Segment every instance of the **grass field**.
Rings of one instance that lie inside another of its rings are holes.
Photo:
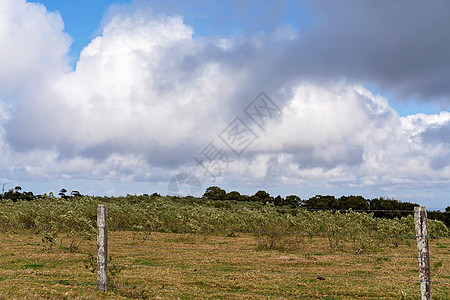
[[[384,247],[374,251],[356,251],[351,247],[344,247],[338,250],[331,250],[328,239],[323,237],[306,237],[299,240],[294,251],[288,252],[260,249],[260,244],[254,235],[247,233],[239,233],[226,236],[222,234],[166,233],[157,232],[109,231],[109,254],[113,260],[110,266],[110,290],[106,293],[96,292],[96,278],[94,273],[96,248],[95,241],[85,241],[77,248],[71,249],[67,246],[56,245],[51,247],[42,241],[42,235],[24,231],[0,234],[0,299],[7,299],[182,299],[274,299],[281,298],[372,299],[419,299],[420,291],[418,279],[417,251],[414,238],[398,247]],[[432,280],[446,283],[432,283],[433,299],[450,299],[450,238],[431,239],[430,255],[441,259],[431,259]]]

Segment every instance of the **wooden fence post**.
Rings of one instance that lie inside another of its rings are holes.
[[[427,216],[426,207],[414,207],[414,213],[415,231],[417,242],[418,253],[419,267],[419,274],[422,300],[431,300],[431,292],[430,271],[429,250],[428,239],[427,220]]]
[[[107,217],[107,208],[106,204],[102,204],[97,206],[97,290],[107,292],[107,266],[108,252],[107,245],[108,247],[107,238]]]

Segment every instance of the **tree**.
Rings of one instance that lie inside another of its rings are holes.
[[[226,191],[216,186],[211,186],[206,189],[204,195],[203,193],[203,198],[206,198],[212,200],[225,200],[227,195]]]
[[[229,200],[233,200],[240,201],[245,200],[245,197],[238,192],[236,191],[232,191],[226,194],[226,199]]]
[[[71,196],[74,197],[81,197],[82,196],[80,192],[76,190],[72,190],[74,191],[71,191]]]
[[[23,189],[19,186],[17,186],[13,189],[17,192],[19,192]]]
[[[68,197],[64,194],[68,191],[66,189],[62,188],[59,192],[59,194],[58,195],[62,197],[60,198],[64,198]]]
[[[283,206],[284,204],[285,199],[283,198],[279,195],[274,198],[273,199],[273,204],[276,206]]]
[[[24,192],[22,195],[21,199],[30,201],[34,199],[34,194],[30,191],[28,192]]]
[[[6,192],[4,194],[2,197],[2,199],[6,199],[10,200],[14,202],[21,200],[23,200],[30,201],[34,199],[34,194],[31,192],[24,192],[22,193],[18,191],[22,189],[17,189],[17,187],[13,190],[14,189],[10,189]]]
[[[401,202],[397,200],[381,197],[372,199],[369,203],[370,206],[370,210],[379,210],[374,212],[374,217],[392,218],[396,218],[394,217],[400,218],[406,215],[401,211],[413,211],[415,206],[418,206],[418,204],[406,202]],[[386,212],[390,210],[394,212]]]
[[[306,207],[309,209],[331,209],[333,210],[338,209],[337,201],[335,197],[329,195],[325,196],[319,195],[315,195],[317,196],[313,197],[306,201]]]
[[[352,196],[341,196],[337,201],[338,205],[338,209],[343,210],[353,209],[354,210],[368,210],[369,206],[368,202],[364,197],[360,196],[356,196],[350,195]]]
[[[288,205],[292,207],[293,208],[295,208],[304,204],[299,196],[295,195],[288,195],[290,196],[286,196],[285,203],[285,205]]]
[[[273,199],[270,195],[270,194],[262,190],[259,190],[259,191],[255,193],[254,197],[256,197],[260,203],[261,202],[265,203],[268,202],[273,202]]]
[[[246,201],[253,202],[259,202],[261,201],[260,198],[254,195],[250,196],[248,196]]]

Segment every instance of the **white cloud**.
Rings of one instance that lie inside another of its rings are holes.
[[[176,149],[183,143],[197,143],[201,136],[209,136],[217,131],[215,119],[223,115],[220,110],[233,89],[230,89],[235,80],[223,63],[213,62],[194,65],[191,70],[188,64],[190,56],[197,57],[204,45],[193,40],[191,28],[183,24],[181,17],[153,17],[138,10],[133,14],[117,15],[105,28],[101,36],[95,38],[83,51],[75,71],[62,76],[53,86],[56,101],[68,109],[69,113],[62,122],[78,124],[68,130],[71,136],[70,143],[80,150],[106,143],[117,152],[138,152],[144,155],[152,153],[158,148]],[[70,124],[68,124],[62,129],[66,132]],[[55,132],[58,137],[65,132]]]
[[[60,15],[56,13],[48,12],[42,4],[36,3],[29,3],[23,0],[2,0],[0,6],[0,91],[7,93],[21,93],[25,89],[34,89],[45,83],[46,78],[59,76],[61,72],[68,69],[66,55],[71,42],[70,36],[62,32],[64,25]]]
[[[432,168],[432,163],[436,156],[450,155],[449,146],[425,143],[418,134],[433,126],[446,124],[449,120],[449,113],[445,112],[438,115],[418,115],[401,117],[388,105],[387,100],[363,88],[339,84],[335,86],[321,86],[309,84],[299,84],[294,90],[293,96],[284,108],[279,121],[268,125],[268,129],[254,145],[251,150],[257,153],[266,153],[265,160],[253,161],[246,166],[246,177],[253,177],[255,182],[263,173],[272,183],[285,182],[302,184],[325,185],[337,183],[350,186],[356,183],[361,186],[396,187],[400,186],[409,187],[428,186],[432,184],[442,184],[450,177],[448,166],[440,169]],[[235,168],[236,175],[243,176],[241,163],[231,164],[231,169]]]
[[[240,39],[193,39],[194,29],[184,24],[182,16],[156,16],[144,10],[115,14],[97,37],[83,50],[75,70],[67,71],[66,55],[70,39],[63,31],[63,24],[59,15],[47,12],[43,5],[5,0],[0,7],[0,52],[7,58],[0,63],[0,87],[0,98],[13,96],[9,109],[4,103],[0,107],[0,133],[1,173],[4,178],[37,178],[49,180],[53,178],[91,179],[126,182],[141,181],[163,181],[179,172],[189,171],[189,166],[195,164],[192,158],[220,133],[235,117],[243,115],[242,110],[264,86],[257,75],[261,68],[257,63],[270,65],[274,54],[265,50],[264,43],[297,38],[290,27],[281,28],[270,38],[261,33],[247,41]],[[270,95],[283,111],[281,117],[267,125],[266,132],[258,131],[259,139],[249,147],[241,159],[235,156],[219,182],[229,185],[253,185],[263,182],[270,184],[306,184],[318,186],[374,186],[383,188],[441,184],[450,178],[450,149],[438,139],[440,132],[432,134],[433,138],[425,142],[423,136],[431,128],[444,128],[450,121],[450,113],[401,117],[388,104],[386,99],[362,87],[344,82],[331,84],[296,81],[282,82],[277,80]],[[200,176],[204,171],[198,167],[191,170]],[[252,53],[242,45],[250,46]]]

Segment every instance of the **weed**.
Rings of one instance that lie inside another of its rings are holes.
[[[445,249],[447,248],[447,246],[442,244],[438,241],[437,240],[436,244],[438,248]]]
[[[441,267],[442,267],[443,263],[443,261],[441,260],[433,264],[433,269],[437,269]]]
[[[401,300],[410,300],[415,298],[411,296],[406,293],[407,292],[402,291],[400,297]]]
[[[45,250],[51,251],[54,245],[56,245],[58,242],[57,238],[57,234],[53,232],[45,232],[43,235],[42,240],[43,246]]]
[[[118,284],[118,280],[117,278],[119,274],[120,273],[124,270],[124,266],[116,264],[113,263],[113,259],[112,256],[109,256],[108,266],[107,271],[107,275],[108,287],[112,290],[114,290]],[[93,255],[89,253],[87,258],[84,261],[85,269],[88,269],[91,273],[95,274],[97,271],[97,260]]]

